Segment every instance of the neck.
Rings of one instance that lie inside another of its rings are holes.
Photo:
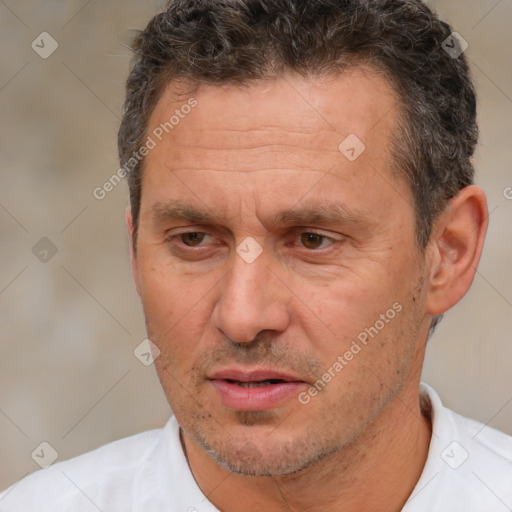
[[[412,492],[421,474],[427,457],[431,434],[431,421],[421,413],[419,395],[419,382],[414,386],[407,386],[356,441],[297,473],[282,477],[250,477],[234,474],[221,467],[202,449],[185,435],[183,440],[192,472],[200,488],[210,501],[222,512],[236,512],[242,505],[247,512],[257,511],[280,512],[301,510],[329,512],[336,510],[352,511],[371,510],[375,512],[400,511]]]

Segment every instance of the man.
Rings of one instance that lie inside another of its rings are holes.
[[[427,339],[439,318],[465,295],[473,279],[484,242],[488,214],[484,193],[473,184],[472,156],[477,139],[475,97],[465,58],[449,28],[418,0],[173,0],[135,40],[135,61],[128,82],[124,116],[119,135],[120,159],[129,182],[131,206],[127,213],[134,280],[142,302],[158,374],[174,415],[165,428],[128,438],[34,474],[3,493],[0,510],[202,511],[504,511],[512,508],[512,438],[444,408],[434,390],[419,383]]]

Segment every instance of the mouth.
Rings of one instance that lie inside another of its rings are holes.
[[[210,383],[217,392],[217,396],[225,407],[239,411],[249,411],[268,410],[281,406],[297,397],[300,391],[309,384],[299,377],[273,370],[261,369],[252,370],[226,369],[215,373],[207,378]]]
[[[246,382],[242,381],[238,381],[230,379],[225,379],[228,383],[237,385],[241,387],[248,388],[260,387],[283,383],[288,381],[277,379],[273,379],[258,381],[250,381]]]

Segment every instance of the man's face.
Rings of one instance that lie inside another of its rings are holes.
[[[189,100],[173,86],[166,88],[150,119],[148,136],[178,111],[179,120],[159,142],[146,158],[134,272],[144,309],[149,336],[161,352],[156,361],[158,376],[187,441],[207,449],[216,461],[233,471],[259,475],[282,475],[294,472],[358,439],[402,390],[417,384],[428,323],[425,316],[424,257],[415,245],[415,222],[412,195],[407,184],[397,177],[390,155],[390,136],[397,127],[396,99],[383,77],[357,70],[329,79],[288,77],[241,86],[200,86],[192,108],[181,107]]]

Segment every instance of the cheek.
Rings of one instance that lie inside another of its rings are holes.
[[[296,295],[304,298],[300,301],[296,301],[294,309],[297,329],[302,332],[308,344],[307,350],[320,361],[324,370],[340,374],[342,369],[345,376],[338,380],[351,379],[364,366],[380,365],[381,369],[388,368],[392,370],[403,358],[407,359],[417,333],[419,303],[413,300],[411,292],[418,280],[412,269],[411,262],[407,262],[410,275],[403,271],[400,276],[392,269],[353,274],[345,279],[340,279],[333,283],[316,287],[302,286]],[[343,359],[340,363],[338,355]],[[337,361],[339,364],[332,368]]]
[[[193,361],[197,354],[206,323],[210,315],[208,311],[211,307],[211,297],[209,293],[212,287],[207,279],[198,279],[190,280],[175,268],[164,264],[153,265],[149,262],[140,268],[142,294],[141,299],[145,317],[148,336],[161,350],[161,364],[171,364],[175,366],[186,361]]]
[[[315,404],[326,411],[335,410],[339,411],[339,415],[355,425],[364,420],[369,412],[377,410],[388,403],[394,391],[400,388],[413,366],[421,320],[416,303],[401,299],[392,303],[382,302],[382,308],[370,302],[367,309],[356,311],[357,316],[339,313],[336,322],[336,329],[330,328],[329,337],[323,338],[317,334],[308,334],[309,340],[316,340],[316,346],[311,346],[321,362],[322,373],[319,377],[318,388],[323,390],[317,395],[324,397]],[[329,417],[329,411],[324,414]]]
[[[141,299],[146,313],[152,318],[167,326],[175,324],[192,312],[195,304],[200,303],[205,296],[208,289],[206,279],[198,278],[192,279],[188,278],[186,273],[177,265],[170,262],[168,258],[162,256],[159,250],[148,250],[139,255],[139,279],[142,295]]]
[[[298,315],[305,327],[309,324],[316,328],[320,327],[331,334],[331,337],[345,339],[355,336],[360,330],[374,324],[396,302],[401,300],[403,296],[402,287],[391,281],[387,281],[387,276],[382,272],[351,274],[347,277],[340,278],[326,285],[313,286],[309,283],[297,283],[296,296],[301,300],[295,301],[300,312]]]

